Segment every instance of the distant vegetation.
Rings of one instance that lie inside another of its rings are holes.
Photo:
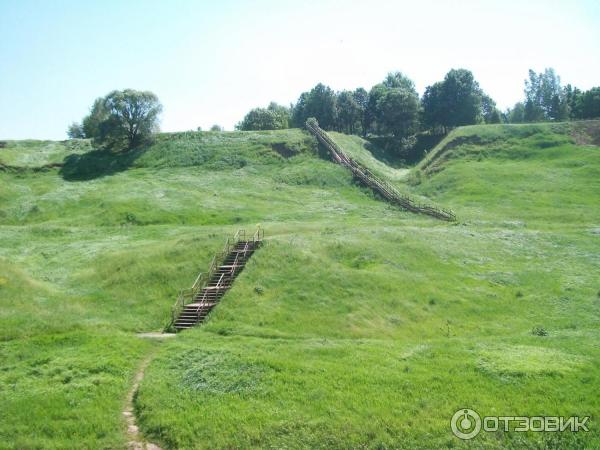
[[[68,130],[69,138],[92,138],[96,144],[113,149],[131,149],[148,140],[152,133],[158,131],[158,118],[163,108],[156,95],[151,92],[128,89],[121,91],[113,91],[103,98],[97,98],[92,107],[89,115],[84,118],[81,124],[73,123]]]
[[[256,108],[251,110],[244,118],[241,122],[236,125],[236,129],[243,131],[250,131],[288,129],[291,125],[291,109],[273,102],[271,102],[267,108]]]
[[[514,107],[505,113],[505,121],[512,123],[590,119],[600,117],[600,87],[596,87],[584,92],[570,85],[561,88],[560,78],[551,67],[538,74],[530,69],[528,78],[525,82],[525,101],[517,103]]]
[[[400,72],[389,73],[386,78],[368,91],[362,88],[337,92],[321,83],[300,95],[296,103],[286,106],[271,102],[266,108],[258,107],[250,110],[235,128],[242,131],[280,130],[295,127],[302,128],[309,117],[315,117],[325,130],[363,136],[388,153],[395,154],[394,160],[400,165],[417,161],[452,129],[460,126],[478,124],[514,123],[575,120],[600,117],[600,86],[584,92],[570,85],[562,87],[559,76],[549,67],[539,74],[531,70],[524,86],[525,99],[503,113],[498,109],[494,100],[482,90],[471,71],[464,69],[451,69],[443,79],[427,87],[420,98],[413,81]],[[94,102],[90,112],[81,123],[73,123],[68,129],[69,138],[91,138],[96,147],[115,150],[132,149],[149,140],[150,136],[158,130],[158,117],[163,108],[155,94],[128,89],[123,91],[114,91]],[[215,124],[208,130],[212,132],[225,131],[222,126]]]
[[[558,76],[553,69],[549,68],[538,74],[531,70],[525,84],[525,99],[503,113],[498,109],[494,100],[482,90],[471,72],[465,69],[451,69],[442,80],[427,87],[421,99],[416,91],[413,81],[400,72],[391,73],[380,83],[374,86],[368,91],[362,88],[337,92],[320,82],[310,91],[302,93],[295,104],[288,109],[272,103],[268,108],[256,108],[250,111],[238,126],[240,130],[280,129],[293,126],[302,127],[308,117],[315,117],[323,128],[348,134],[387,136],[399,140],[409,138],[417,133],[446,134],[449,130],[461,125],[504,123],[515,123],[600,118],[600,86],[584,92],[570,85],[562,87]],[[278,119],[276,111],[281,114]]]

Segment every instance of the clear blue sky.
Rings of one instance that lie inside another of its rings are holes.
[[[427,85],[441,79],[449,69],[463,67],[472,70],[483,89],[504,109],[522,98],[523,82],[530,67],[538,71],[554,66],[564,83],[570,83],[584,89],[600,85],[600,1],[507,0],[494,2],[482,0],[450,1],[290,1],[152,1],[104,0],[98,1],[36,0],[0,0],[0,139],[38,138],[65,139],[67,125],[85,115],[94,99],[114,89],[131,88],[156,92],[164,106],[161,128],[166,131],[194,129],[218,123],[231,130],[251,107],[266,105],[272,100],[285,104],[295,101],[301,92],[322,81],[337,90],[371,86],[383,79],[387,72],[399,69],[413,79],[421,94]]]

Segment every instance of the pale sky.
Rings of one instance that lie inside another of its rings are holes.
[[[114,89],[150,90],[157,94],[164,107],[161,124],[162,131],[181,131],[219,124],[230,130],[252,107],[265,106],[272,100],[286,105],[297,100],[299,94],[321,81],[336,90],[372,87],[392,71],[401,70],[413,80],[421,95],[426,86],[442,79],[449,68],[470,68],[483,89],[504,109],[523,98],[523,82],[530,67],[538,72],[553,66],[565,84],[570,83],[582,89],[600,85],[600,1],[471,0],[463,1],[281,1],[202,1],[182,0],[162,1],[0,0],[0,139],[65,139],[68,124],[82,119],[95,99]]]

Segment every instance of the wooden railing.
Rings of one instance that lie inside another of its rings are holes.
[[[246,241],[245,249],[249,248],[245,230],[239,229],[233,236],[226,239],[223,249],[212,258],[208,271],[200,273],[197,277],[191,288],[182,289],[179,293],[176,301],[172,308],[172,317],[170,325],[166,328],[171,328],[187,304],[191,303],[196,300],[199,294],[206,285],[211,279],[222,262],[237,244],[239,241]],[[261,241],[264,236],[264,231],[259,226],[252,237],[253,248],[255,248],[257,243]],[[201,303],[206,303],[206,295],[198,299]],[[221,283],[223,276],[218,282]]]
[[[198,294],[206,284],[210,278],[206,272],[201,272],[197,277],[191,288],[182,289],[179,293],[176,301],[172,308],[172,315],[171,324],[169,325],[169,329],[173,325],[176,319],[181,313],[186,304],[190,303]]]
[[[396,204],[405,209],[417,213],[423,213],[441,220],[451,221],[455,221],[456,217],[453,211],[429,205],[418,203],[410,197],[399,192],[396,188],[386,181],[378,177],[365,167],[347,155],[329,136],[326,132],[319,127],[317,120],[313,118],[309,118],[306,122],[307,129],[317,138],[319,142],[325,146],[335,161],[351,170],[354,176],[370,187],[392,203]]]

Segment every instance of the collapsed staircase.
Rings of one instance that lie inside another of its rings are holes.
[[[329,136],[324,130],[320,128],[315,118],[309,118],[306,122],[307,128],[329,152],[335,161],[349,169],[355,177],[374,190],[390,202],[412,212],[425,214],[441,220],[450,221],[456,221],[456,217],[453,211],[428,205],[418,203],[408,196],[401,193],[393,186],[375,175],[371,171],[348,156]]]
[[[171,328],[178,331],[193,327],[204,320],[230,287],[237,276],[243,269],[251,256],[260,247],[264,235],[262,230],[258,229],[251,238],[246,238],[245,230],[239,230],[232,238],[228,238],[223,251],[214,257],[208,272],[199,274],[192,288],[182,290],[173,308],[173,314]]]

